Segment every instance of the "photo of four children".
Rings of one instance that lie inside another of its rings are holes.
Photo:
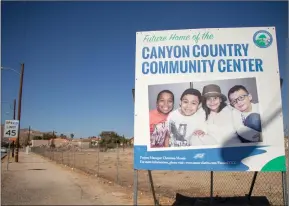
[[[188,83],[188,88],[180,90],[179,98],[169,89],[163,89],[158,92],[155,98],[154,108],[150,108],[149,116],[150,132],[150,148],[173,147],[200,146],[205,145],[232,145],[241,143],[262,142],[261,131],[262,133],[261,120],[259,112],[259,104],[253,102],[253,95],[244,85],[235,83],[246,83],[247,80],[243,81],[240,79],[241,82],[230,80],[225,80],[212,82],[203,82],[204,86],[194,84],[191,89]],[[249,86],[251,90],[255,90],[254,92],[257,97],[257,91],[255,77],[253,82],[249,79]],[[225,85],[228,91],[225,95],[219,85]],[[151,99],[154,92],[149,91],[149,95]],[[176,88],[178,84],[172,84]]]

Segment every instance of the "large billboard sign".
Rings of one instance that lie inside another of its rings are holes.
[[[136,39],[135,92],[134,169],[161,170],[194,170],[217,171],[286,171],[280,80],[275,27],[251,27],[249,28],[219,28],[137,32]]]

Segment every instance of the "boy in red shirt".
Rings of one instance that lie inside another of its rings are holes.
[[[164,90],[159,93],[157,97],[156,108],[155,110],[151,110],[149,114],[150,128],[150,144],[152,148],[157,147],[168,147],[169,145],[168,131],[168,127],[166,123],[166,120],[169,113],[173,110],[174,106],[174,95],[171,91],[167,90]]]

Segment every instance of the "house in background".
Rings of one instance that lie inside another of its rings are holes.
[[[130,145],[134,145],[134,137],[133,137],[129,139],[129,143]]]
[[[93,136],[93,137],[88,138],[91,140],[91,145],[92,147],[97,146],[98,146],[99,142],[101,139],[102,138],[98,137]]]
[[[60,137],[55,138],[57,139],[53,139],[53,142],[56,147],[58,147],[68,143],[69,141],[70,140],[60,138]]]
[[[91,148],[91,140],[89,139],[84,139],[80,138],[82,139],[73,139],[71,142],[71,144],[77,146],[82,149],[87,149]]]
[[[31,140],[31,147],[48,146],[49,146],[49,140]]]

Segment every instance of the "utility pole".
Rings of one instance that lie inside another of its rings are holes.
[[[13,120],[17,119],[16,118],[16,99],[14,99],[13,108]],[[13,139],[11,147],[12,149],[12,159],[14,157],[15,145],[15,143]]]
[[[19,96],[18,99],[18,118],[17,118],[19,121],[18,135],[16,141],[16,147],[15,162],[18,162],[19,156],[19,149],[20,145],[19,141],[20,135],[20,129],[21,111],[22,95],[23,82],[24,72],[24,64],[22,63],[21,65],[20,80]]]
[[[13,120],[17,119],[16,118],[16,99],[14,99],[13,113]]]
[[[26,146],[29,144],[30,138],[31,127],[29,125],[29,131],[28,135],[27,144]]]

